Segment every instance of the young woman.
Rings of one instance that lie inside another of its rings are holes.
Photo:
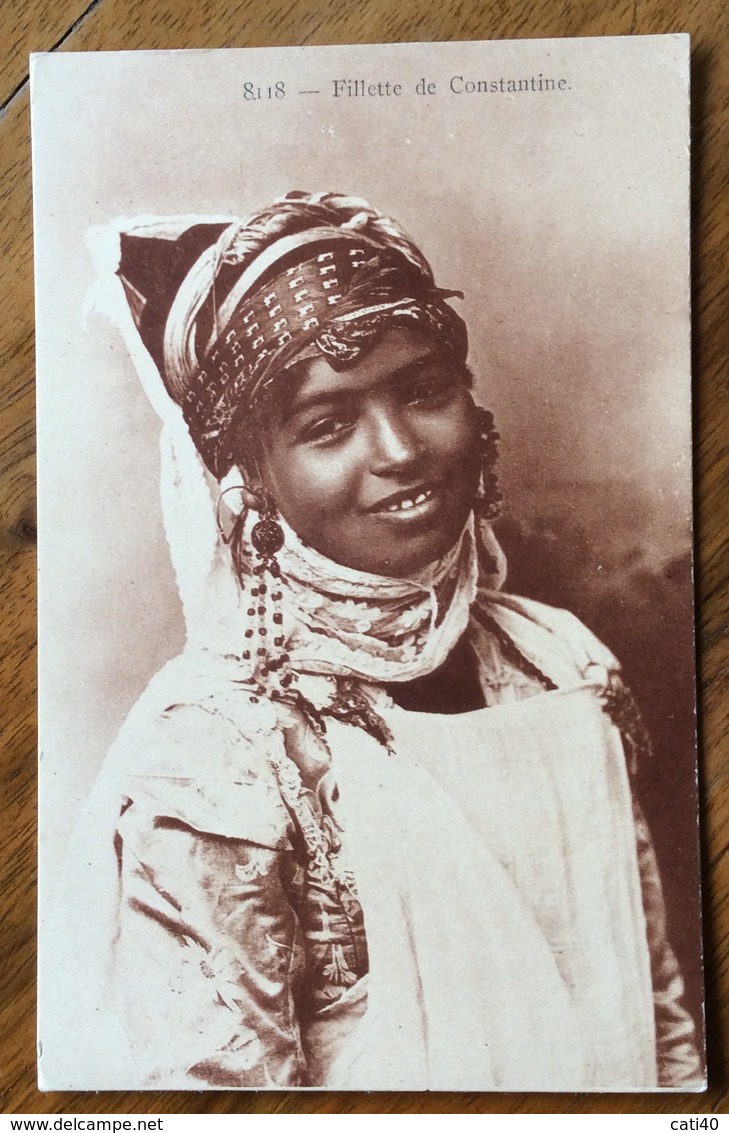
[[[420,252],[396,224],[360,199],[292,193],[242,222],[142,227],[122,233],[118,275],[135,322],[126,335],[149,395],[162,418],[164,518],[186,618],[188,646],[152,682],[130,715],[102,772],[84,829],[90,900],[81,992],[88,1060],[99,1059],[97,1084],[167,1088],[294,1086],[431,1089],[620,1089],[699,1085],[701,1073],[691,1021],[679,1004],[682,982],[665,934],[661,889],[649,837],[631,794],[629,767],[644,739],[614,657],[570,614],[500,594],[505,562],[489,526],[498,509],[493,419],[472,400],[465,325]]]

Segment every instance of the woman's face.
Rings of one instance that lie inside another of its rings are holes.
[[[368,354],[345,370],[337,371],[322,357],[309,362],[303,376],[292,378],[291,396],[274,411],[261,471],[265,487],[282,515],[305,543],[337,562],[353,569],[393,577],[411,577],[454,546],[472,508],[480,472],[479,427],[465,372],[438,350],[438,343],[409,330],[394,329],[386,333]]]

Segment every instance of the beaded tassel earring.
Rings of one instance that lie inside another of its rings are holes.
[[[263,575],[266,570],[275,578],[280,577],[280,567],[274,555],[284,546],[284,538],[283,529],[277,521],[275,509],[269,498],[264,496],[263,506],[260,518],[253,527],[251,533],[251,542],[261,561],[253,569],[254,574]]]
[[[499,433],[495,430],[493,413],[478,406],[478,413],[481,453],[481,474],[476,501],[476,507],[479,517],[488,523],[500,517],[502,508],[502,498],[495,469],[498,456]]]
[[[488,545],[492,538],[490,531],[490,524],[500,517],[502,509],[502,498],[495,469],[498,457],[498,447],[499,435],[494,426],[493,413],[481,407],[477,407],[481,456],[481,473],[474,506],[479,563],[482,571],[488,576],[498,573],[499,565]]]
[[[251,529],[250,540],[258,559],[251,569],[249,596],[251,603],[246,613],[251,622],[244,632],[247,644],[242,654],[243,661],[253,661],[256,675],[255,691],[250,700],[255,703],[260,695],[283,693],[290,687],[293,678],[288,668],[289,657],[285,650],[285,638],[281,608],[283,596],[280,579],[281,571],[275,554],[284,546],[284,533],[277,519],[275,508],[268,497],[264,497],[260,518]],[[272,582],[265,581],[268,573]],[[244,586],[242,573],[238,576]]]

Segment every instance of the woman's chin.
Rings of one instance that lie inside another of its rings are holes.
[[[369,573],[397,579],[417,578],[421,573],[443,558],[454,546],[458,537],[454,537],[419,549],[414,547],[409,554],[399,554],[382,560],[377,569],[371,569]]]
[[[414,578],[449,552],[458,541],[468,518],[467,514],[452,522],[434,529],[432,524],[418,523],[416,516],[411,520],[387,519],[362,533],[356,548],[331,545],[311,544],[322,554],[345,567],[368,574],[397,579]]]

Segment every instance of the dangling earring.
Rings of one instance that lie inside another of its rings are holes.
[[[475,508],[480,518],[488,522],[500,518],[502,507],[502,498],[495,469],[498,456],[499,433],[495,430],[493,413],[481,407],[477,407],[481,456],[481,475],[476,497]]]
[[[264,495],[259,519],[251,529],[250,540],[259,560],[252,568],[251,586],[248,592],[251,604],[246,613],[251,620],[244,632],[246,643],[242,656],[243,661],[253,661],[256,682],[251,702],[256,703],[260,696],[284,697],[294,678],[288,667],[290,658],[287,652],[281,605],[283,594],[281,583],[274,583],[270,590],[265,581],[266,571],[277,581],[281,576],[280,566],[275,556],[284,544],[284,533],[271,500]]]
[[[280,566],[274,555],[284,546],[284,534],[281,526],[277,519],[277,514],[274,506],[268,496],[264,496],[259,520],[255,523],[251,531],[251,542],[261,561],[253,569],[253,573],[263,576],[267,570],[272,576],[278,578],[280,574]]]

